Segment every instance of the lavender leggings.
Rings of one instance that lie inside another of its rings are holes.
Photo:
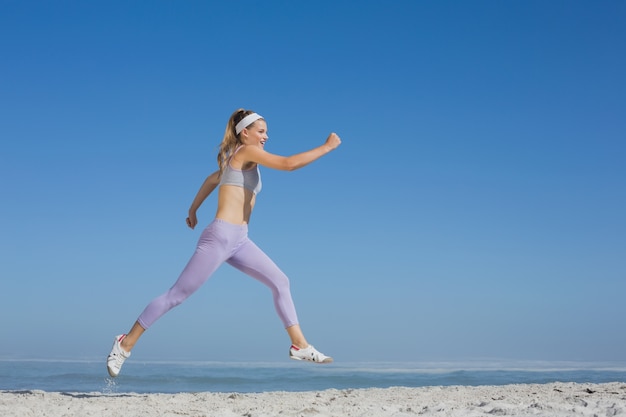
[[[216,218],[212,223],[208,225],[201,235],[195,252],[176,282],[167,292],[151,301],[138,318],[138,322],[146,330],[163,315],[174,307],[180,304],[200,287],[217,269],[224,261],[241,271],[258,280],[270,288],[272,292],[276,311],[286,328],[299,323],[291,295],[288,278],[265,253],[254,244],[248,237],[248,230],[247,225],[236,225]]]

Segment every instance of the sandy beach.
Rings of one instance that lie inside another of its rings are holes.
[[[468,387],[464,386],[409,388],[330,390],[307,392],[272,392],[247,394],[233,393],[128,394],[74,393],[52,393],[41,391],[0,391],[0,416],[7,417],[44,416],[51,417],[74,416],[176,416],[264,417],[268,416],[297,417],[332,416],[435,416],[615,416],[626,414],[626,383],[586,384],[563,383]]]

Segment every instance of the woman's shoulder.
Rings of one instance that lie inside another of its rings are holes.
[[[246,160],[246,162],[255,159],[255,155],[256,156],[262,153],[266,153],[262,149],[257,146],[253,145],[247,145],[243,144],[237,148],[233,154],[234,158],[238,156],[240,160]]]
[[[235,151],[232,156],[231,162],[235,162],[236,165],[241,165],[241,169],[246,169],[253,168],[256,164],[252,157],[256,152],[259,148],[252,145],[241,144]]]

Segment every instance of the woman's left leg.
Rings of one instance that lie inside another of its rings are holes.
[[[242,244],[226,262],[263,283],[271,289],[273,295],[275,308],[286,329],[292,344],[289,350],[290,359],[301,360],[319,363],[331,363],[333,359],[321,353],[307,342],[300,328],[294,304],[292,300],[288,278],[265,253],[246,237]]]
[[[299,324],[295,307],[291,296],[289,279],[271,259],[259,248],[250,239],[246,238],[236,251],[226,262],[232,266],[261,282],[268,287],[272,292],[275,308],[281,320],[286,328]]]

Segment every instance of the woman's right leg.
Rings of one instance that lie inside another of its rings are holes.
[[[145,330],[138,321],[136,321],[129,332],[126,334],[120,342],[120,346],[124,351],[129,352],[131,351],[138,340],[145,331]]]
[[[143,333],[162,316],[174,307],[180,304],[204,284],[204,283],[226,259],[231,251],[231,247],[237,240],[238,236],[229,236],[228,229],[224,230],[219,221],[213,221],[203,232],[199,240],[195,252],[175,283],[168,291],[151,301],[141,314],[129,332],[120,342],[122,348],[129,353]]]

